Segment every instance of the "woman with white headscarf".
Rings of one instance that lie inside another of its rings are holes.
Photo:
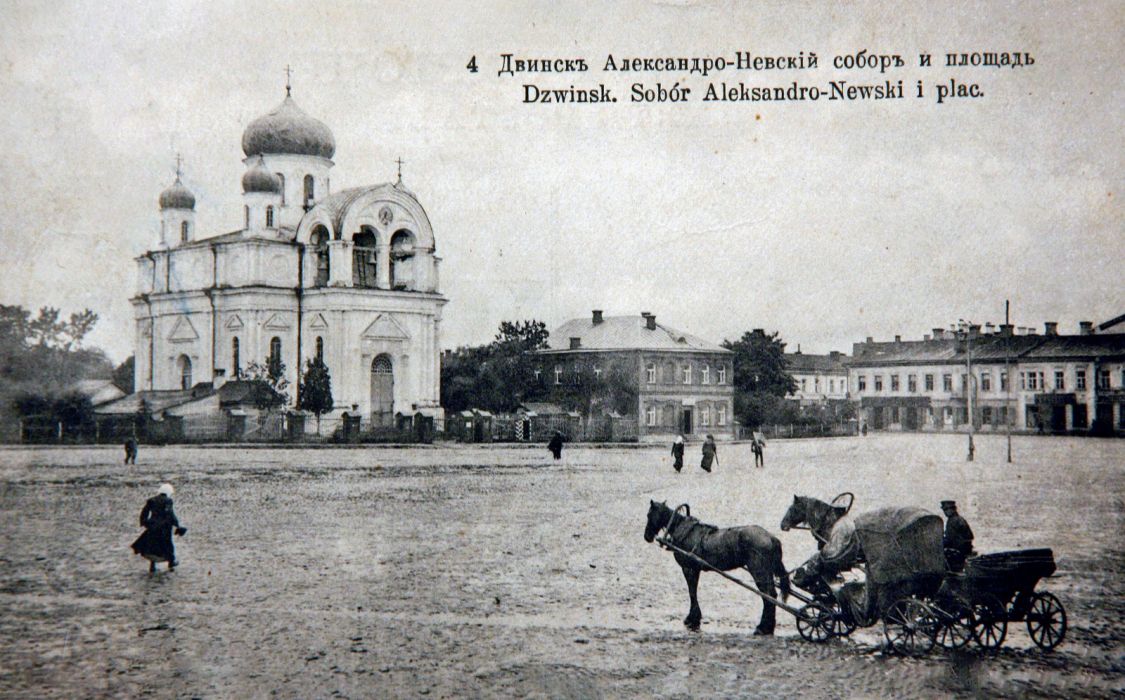
[[[157,495],[147,500],[140,516],[140,524],[146,531],[133,543],[132,550],[150,561],[150,573],[155,571],[157,561],[167,561],[169,571],[177,565],[172,537],[173,533],[181,536],[186,533],[186,528],[181,527],[174,513],[172,497],[174,490],[171,484],[165,483],[160,486]]]
[[[674,459],[674,463],[673,465],[676,472],[680,472],[683,467],[684,447],[683,435],[677,435],[672,445],[671,453]]]

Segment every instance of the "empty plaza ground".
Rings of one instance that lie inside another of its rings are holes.
[[[1098,697],[1125,691],[1125,545],[1125,441],[1017,437],[1014,464],[1006,464],[1003,436],[978,437],[976,462],[966,463],[964,435],[871,435],[865,438],[773,441],[766,448],[766,469],[754,470],[749,445],[719,445],[719,467],[709,475],[698,469],[699,444],[689,445],[686,471],[674,473],[667,446],[607,448],[568,446],[560,463],[542,447],[436,446],[431,448],[277,449],[142,447],[137,466],[123,466],[119,450],[104,447],[0,450],[0,697],[677,697],[912,697],[994,695]],[[756,523],[780,536],[789,569],[816,551],[809,532],[779,532],[778,524],[794,493],[828,497],[854,491],[856,513],[886,505],[916,505],[938,512],[939,500],[955,498],[975,531],[978,551],[1051,546],[1060,565],[1057,577],[1039,583],[1059,596],[1069,615],[1068,639],[1053,653],[1040,652],[1017,623],[999,654],[950,655],[937,649],[921,660],[880,654],[878,627],[820,646],[799,639],[792,617],[781,611],[775,638],[751,636],[762,607],[756,597],[711,573],[701,577],[702,632],[685,631],[686,587],[672,556],[642,539],[649,499],[691,503],[693,515],[720,526]],[[176,511],[189,533],[177,541],[181,567],[151,575],[130,549],[141,507],[164,480],[176,485]]]

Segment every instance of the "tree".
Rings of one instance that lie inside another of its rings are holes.
[[[755,427],[765,422],[782,422],[788,415],[789,408],[782,399],[787,395],[796,391],[797,384],[786,368],[784,354],[785,344],[776,332],[768,335],[760,329],[745,333],[738,341],[723,341],[722,346],[734,352],[733,369],[733,382],[735,390],[735,414],[744,425]]]
[[[268,412],[288,404],[289,400],[288,390],[289,382],[284,376],[285,366],[280,360],[272,361],[267,365],[253,361],[249,363],[243,374],[244,380],[251,385],[251,401],[258,410]]]
[[[464,346],[443,356],[441,372],[441,391],[442,405],[450,411],[480,408],[496,412],[511,412],[539,389],[535,376],[534,351],[547,347],[548,332],[543,322],[531,320],[516,322],[502,322],[496,335],[490,344],[482,346]]]
[[[320,435],[320,421],[322,414],[332,410],[334,406],[329,370],[319,355],[308,360],[303,380],[298,389],[299,400],[297,408],[314,413],[317,419],[317,434]]]
[[[135,355],[131,355],[114,369],[112,379],[114,384],[123,391],[128,394],[134,393]]]

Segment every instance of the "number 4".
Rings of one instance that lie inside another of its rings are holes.
[[[479,71],[476,64],[476,58],[474,54],[470,60],[466,67],[471,73],[475,73]]]

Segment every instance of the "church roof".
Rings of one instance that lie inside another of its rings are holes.
[[[339,233],[343,228],[343,220],[352,204],[362,197],[371,193],[390,192],[396,192],[407,196],[421,206],[414,194],[399,184],[387,183],[382,183],[377,185],[365,186],[345,189],[334,193],[317,203],[317,207],[326,210],[332,221],[333,229]]]
[[[546,352],[561,351],[571,351],[570,338],[580,338],[580,346],[576,351],[609,350],[652,350],[688,352],[695,351],[726,353],[730,351],[718,345],[659,323],[655,323],[655,329],[648,329],[646,318],[641,316],[605,317],[600,323],[594,323],[591,317],[568,320],[550,334]]]
[[[288,94],[281,104],[270,112],[252,121],[245,130],[242,139],[243,152],[248,156],[264,154],[291,154],[317,156],[331,159],[335,151],[334,137],[330,129],[322,122],[307,115]]]
[[[183,185],[178,175],[175,182],[161,193],[159,197],[159,205],[161,209],[186,209],[190,210],[194,209],[196,201],[192,192]]]

